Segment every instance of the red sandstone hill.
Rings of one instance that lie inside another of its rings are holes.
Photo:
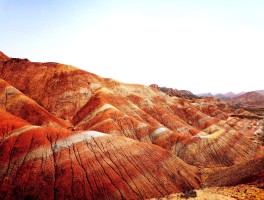
[[[122,83],[111,79],[107,79],[71,66],[57,63],[43,63],[31,62],[27,59],[10,58],[1,53],[0,68],[0,199],[144,199],[154,197],[161,197],[174,193],[188,191],[212,184],[218,186],[230,185],[227,179],[233,180],[232,184],[246,183],[252,180],[263,180],[264,169],[260,167],[264,153],[259,136],[263,135],[263,120],[256,118],[241,118],[236,116],[248,116],[252,114],[242,109],[235,110],[226,103],[214,98],[187,99],[165,94],[155,88],[141,85]],[[233,173],[234,169],[244,169],[245,174],[240,176]],[[249,166],[258,169],[254,171],[249,170]],[[223,167],[226,173],[220,174]]]
[[[0,61],[5,61],[9,59],[9,57],[5,55],[5,54],[0,51]]]
[[[234,105],[251,106],[262,107],[264,107],[264,94],[263,96],[260,92],[252,91],[253,92],[248,92],[241,95],[233,98],[231,102]]]

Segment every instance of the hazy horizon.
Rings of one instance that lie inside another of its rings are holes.
[[[0,0],[0,20],[1,24],[0,51],[11,57],[27,58],[32,61],[47,62],[58,62],[71,65],[102,76],[115,79],[123,82],[143,84],[148,85],[153,84],[180,89],[189,90],[194,93],[218,93],[251,91],[264,89],[263,84],[263,76],[260,71],[264,65],[264,1],[258,0],[221,0],[214,1],[204,0],[196,1],[192,0],[180,1],[174,0],[152,1],[148,0],[142,1],[137,0],[131,1],[112,0],[92,1],[71,0],[42,1],[24,0],[26,1]]]

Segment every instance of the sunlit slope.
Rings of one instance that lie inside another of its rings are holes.
[[[0,110],[0,128],[4,134],[0,141],[0,195],[1,199],[19,198],[62,199],[68,198],[73,199],[103,199],[107,197],[111,199],[142,199],[167,195],[171,193],[184,191],[200,187],[200,174],[196,168],[187,164],[167,151],[155,145],[143,143],[121,136],[114,136],[94,131],[74,132],[61,128],[34,126],[4,111]]]
[[[250,163],[260,163],[264,155],[263,147],[257,139],[258,134],[263,134],[263,119],[250,117],[251,113],[243,110],[235,110],[226,103],[214,98],[187,99],[179,97],[172,97],[154,88],[141,85],[124,83],[111,79],[107,79],[72,66],[55,63],[41,63],[31,62],[26,59],[10,58],[2,54],[0,62],[0,128],[1,132],[0,149],[0,199],[6,199],[22,197],[46,199],[61,198],[78,199],[103,199],[107,197],[111,199],[141,199],[155,197],[161,197],[168,194],[187,191],[196,188],[200,188],[202,184],[210,187],[211,183],[216,186],[228,185],[228,181],[223,182],[236,167],[246,169],[246,180],[262,178],[262,171],[258,170],[257,174],[249,170]],[[219,174],[222,167],[226,168],[226,175],[214,180],[213,173]],[[201,179],[201,174],[206,174],[205,167],[211,170],[207,179]],[[243,178],[233,177],[235,184],[239,184]]]

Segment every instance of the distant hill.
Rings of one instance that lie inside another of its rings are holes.
[[[235,105],[252,106],[259,106],[263,107],[264,105],[264,95],[261,94],[261,93],[254,91],[250,92],[248,92],[233,98],[231,101],[231,104]]]
[[[214,97],[224,100],[230,100],[245,93],[246,92],[234,93],[235,92],[219,93],[214,94],[210,92],[208,93],[201,93],[196,95],[199,97]],[[264,95],[264,90],[259,90],[258,89],[259,93],[263,93]]]
[[[232,98],[230,97],[225,94],[218,93],[220,94],[215,94],[214,97],[216,97],[220,99],[226,100],[230,100]]]
[[[263,113],[264,101],[264,90],[255,90],[257,91],[244,92],[236,93],[232,92],[224,93],[225,94],[220,93],[216,94],[208,93],[201,93],[196,95],[201,98],[206,97],[214,97],[225,101],[230,103],[230,105],[236,106],[243,107],[246,109],[250,109],[251,112],[253,112],[252,108],[253,109],[254,109],[255,114],[258,113]]]
[[[196,95],[199,97],[213,97],[215,96],[211,93],[200,93]]]
[[[160,87],[156,84],[151,84],[150,87],[157,89],[170,96],[176,96],[178,97],[191,99],[192,98],[197,98],[197,96],[193,94],[193,93],[187,90],[181,90],[170,88],[164,87]]]
[[[264,90],[256,90],[256,92],[258,92],[260,94],[264,95]]]
[[[235,96],[236,94],[232,92],[229,92],[225,94],[220,93],[214,94],[213,94],[209,92],[210,93],[201,93],[196,95],[199,97],[214,97],[224,100],[229,100]]]
[[[224,96],[231,98],[233,98],[237,96],[238,94],[233,93],[235,92],[227,92],[229,93],[225,93]]]

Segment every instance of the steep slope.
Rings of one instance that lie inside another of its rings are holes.
[[[11,58],[9,58],[9,57],[4,54],[4,53],[0,51],[0,61],[5,61]]]
[[[264,180],[264,157],[252,161],[246,162],[242,164],[231,166],[233,167],[226,168],[222,168],[211,170],[213,169],[204,169],[203,172],[203,184],[205,187],[212,186],[232,186],[245,183],[251,183],[255,181],[260,179]]]
[[[43,107],[56,116],[69,121],[76,113],[87,101],[91,95],[90,84],[95,84],[99,81],[96,75],[83,71],[71,66],[54,63],[33,63],[26,59],[22,59],[12,58],[0,64],[1,78],[8,82],[25,94],[30,97]]]
[[[253,158],[257,158],[263,156],[263,152],[258,151],[258,145],[252,143],[252,141],[245,137],[241,134],[234,131],[227,132],[221,129],[220,130],[209,135],[202,135],[194,137],[181,149],[175,154],[183,159],[188,163],[194,165],[202,167],[214,167],[231,166],[235,164],[239,164],[247,161]]]
[[[24,127],[28,126],[31,124],[25,121],[20,118],[13,115],[0,108],[0,134],[1,132],[0,138],[0,142],[1,144],[2,140],[9,136],[13,131],[14,130]],[[3,151],[2,153],[4,153]]]
[[[5,81],[1,79],[0,80],[0,107],[13,114],[20,117],[25,120],[35,125],[49,126],[53,126],[70,127],[70,124],[50,114],[50,113],[40,106],[34,101],[25,95]]]
[[[160,147],[149,144],[141,143],[125,137],[107,135],[102,133],[93,131],[73,133],[62,128],[58,129],[49,127],[45,127],[31,126],[25,123],[25,126],[14,129],[0,143],[0,199],[20,198],[29,198],[52,199],[56,198],[83,199],[139,199],[162,196],[175,192],[184,191],[199,187],[200,183],[199,173],[196,168],[188,165],[181,160]],[[1,115],[1,121],[4,123],[12,117]],[[3,124],[2,122],[0,126],[2,128]]]
[[[135,139],[142,141],[146,141],[149,140],[148,133],[154,131],[156,127],[161,125],[154,119],[149,119],[149,123],[144,123],[141,116],[146,116],[147,114],[142,112],[130,102],[125,99],[121,98],[105,88],[100,88],[93,92],[93,97],[80,110],[74,117],[72,121],[76,130],[86,130],[90,129],[113,134],[122,135]],[[139,112],[130,112],[132,106]],[[148,117],[151,118],[151,116]]]

